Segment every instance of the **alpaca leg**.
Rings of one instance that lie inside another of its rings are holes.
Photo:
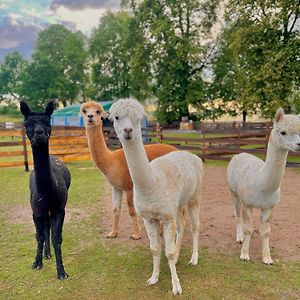
[[[44,258],[47,259],[51,258],[50,243],[50,219],[48,215],[44,220],[44,235],[45,239],[44,246]]]
[[[175,243],[176,231],[177,223],[176,225],[176,220],[174,220],[169,223],[164,224],[164,231],[165,249],[165,253],[168,259],[172,280],[172,291],[174,295],[180,295],[182,294],[182,290],[177,273],[175,263],[175,254],[176,248]]]
[[[126,194],[127,202],[129,213],[132,219],[134,227],[134,234],[131,235],[131,238],[135,240],[137,240],[141,238],[141,229],[139,224],[137,215],[134,207],[133,200],[133,190],[129,190]]]
[[[241,209],[238,197],[235,193],[232,192],[232,198],[235,212],[235,216],[237,228],[236,236],[236,240],[238,243],[242,243],[243,241],[243,221],[241,213]]]
[[[114,187],[112,187],[112,192],[113,210],[113,227],[111,231],[107,234],[107,238],[114,238],[117,236],[119,227],[119,222],[121,207],[122,197],[123,191],[118,189]]]
[[[61,280],[67,278],[68,274],[65,272],[63,263],[62,258],[61,246],[62,242],[62,232],[65,214],[65,213],[64,209],[63,211],[56,213],[51,214],[50,218],[52,243],[53,245],[56,259],[57,277],[57,278]]]
[[[153,285],[157,283],[158,281],[160,270],[160,265],[161,245],[161,241],[159,233],[160,225],[158,221],[151,222],[144,219],[144,223],[146,231],[148,235],[150,243],[150,249],[152,253],[153,257],[153,270],[152,275],[147,281],[147,285]]]
[[[198,201],[196,202],[190,202],[188,205],[189,214],[191,219],[192,227],[193,248],[192,256],[190,262],[189,260],[189,264],[193,265],[197,265],[198,263],[198,255],[199,257],[198,251],[199,245],[198,241],[199,233],[199,225],[200,221],[199,220],[199,216],[200,202]]]
[[[248,261],[250,260],[249,251],[250,242],[251,236],[253,232],[253,227],[252,212],[252,208],[247,207],[243,207],[242,210],[243,216],[243,220],[244,222],[243,227],[244,237],[241,252],[240,259],[243,260]]]
[[[178,211],[176,220],[177,222],[176,242],[175,247],[176,247],[174,261],[176,266],[179,257],[182,241],[184,232],[185,224],[185,207]]]
[[[45,240],[44,233],[44,222],[43,217],[39,217],[34,214],[33,215],[33,219],[36,229],[36,230],[37,250],[35,260],[32,266],[33,269],[41,269],[43,265],[42,263],[43,245]]]
[[[265,209],[267,210],[262,209],[261,214],[261,220],[260,233],[262,240],[262,251],[263,261],[264,263],[269,265],[274,263],[272,259],[271,259],[269,243],[270,228],[271,210],[272,209]]]

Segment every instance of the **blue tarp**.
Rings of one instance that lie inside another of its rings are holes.
[[[68,106],[58,110],[55,110],[52,115],[52,126],[75,126],[84,127],[84,123],[83,119],[80,115],[80,108],[81,104],[74,104],[69,106]],[[99,104],[101,104],[105,111],[109,111],[109,110],[113,103],[113,101],[100,101]],[[110,126],[109,121],[105,119],[104,126]]]

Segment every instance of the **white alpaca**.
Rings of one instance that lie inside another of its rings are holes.
[[[195,266],[198,262],[198,245],[199,223],[200,194],[202,186],[202,180],[204,172],[202,160],[195,155],[187,152],[180,151],[176,151],[155,159],[149,163],[143,146],[142,139],[140,121],[143,118],[144,110],[142,106],[138,101],[131,99],[122,99],[115,103],[110,110],[110,117],[114,122],[114,126],[119,139],[123,146],[130,173],[134,186],[134,203],[137,213],[143,217],[144,223],[150,242],[150,248],[153,255],[153,272],[151,277],[147,282],[148,285],[157,284],[160,270],[161,241],[160,238],[160,224],[163,224],[163,231],[165,243],[165,252],[168,259],[172,278],[172,288],[173,294],[182,294],[182,289],[177,274],[175,266],[177,262],[181,245],[185,223],[184,218],[184,209],[187,204],[192,223],[193,241],[193,250],[192,257],[189,263]]]
[[[262,240],[262,255],[264,264],[273,264],[270,253],[269,243],[270,225],[270,220],[272,209],[278,202],[280,197],[280,186],[285,171],[287,156],[289,150],[296,151],[300,151],[300,120],[299,116],[285,115],[281,107],[276,113],[274,120],[274,125],[270,135],[265,162],[255,156],[245,153],[238,154],[233,157],[228,166],[227,175],[232,195],[237,224],[237,242],[243,242],[240,257],[241,260],[250,261],[249,248],[251,235],[253,231],[252,208],[261,208],[261,218],[260,233]]]

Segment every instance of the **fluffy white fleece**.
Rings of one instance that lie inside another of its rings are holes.
[[[128,117],[135,122],[139,121],[137,120],[142,120],[145,115],[144,109],[142,105],[136,100],[133,98],[124,98],[126,99],[121,99],[114,103],[111,107],[109,113],[109,118],[112,122],[116,116],[120,118],[126,116]]]

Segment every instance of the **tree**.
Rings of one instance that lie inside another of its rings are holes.
[[[178,120],[183,116],[188,116],[189,112],[188,107],[190,103],[194,104],[201,103],[204,99],[204,91],[205,83],[203,80],[203,71],[209,60],[212,53],[212,44],[208,42],[204,45],[201,41],[210,37],[210,30],[216,18],[216,8],[219,1],[206,1],[188,0],[182,1],[164,0],[158,1],[144,0],[146,1],[123,0],[123,5],[130,7],[133,13],[133,19],[135,23],[136,36],[142,37],[143,46],[138,47],[135,45],[133,52],[136,59],[135,64],[145,66],[151,81],[153,94],[158,100],[158,110],[157,115],[160,121],[167,122]]]
[[[125,12],[120,12],[115,14],[109,13],[101,18],[99,26],[94,32],[91,38],[90,47],[90,53],[92,57],[92,80],[94,84],[94,89],[96,98],[112,99],[122,97],[127,97],[131,95],[131,77],[130,72],[131,46],[129,42],[129,38],[130,34],[129,27],[130,16]]]
[[[5,94],[9,94],[14,95],[19,92],[20,86],[22,83],[20,75],[26,66],[28,62],[24,59],[22,57],[18,52],[15,51],[5,56],[3,63],[0,66],[0,95]]]
[[[62,102],[65,106],[67,102],[73,103],[80,94],[84,95],[84,89],[86,81],[85,68],[85,62],[87,54],[84,48],[84,41],[82,35],[78,33],[73,33],[61,25],[52,25],[46,30],[42,31],[39,35],[32,57],[32,62],[26,69],[23,74],[24,81],[22,87],[23,96],[27,98],[33,108],[40,106],[44,102],[50,99],[57,99]]]
[[[300,46],[299,31],[296,26],[300,16],[300,0],[292,0],[270,1],[267,0],[257,1],[243,0],[238,2],[231,0],[228,8],[229,14],[229,19],[233,20],[228,28],[224,33],[220,48],[219,55],[216,60],[214,66],[215,79],[214,84],[214,91],[219,90],[218,94],[230,101],[233,97],[240,104],[241,110],[251,114],[260,109],[265,117],[269,117],[273,115],[278,107],[282,106],[288,113],[296,106],[290,103],[299,89],[300,64],[299,53]],[[225,95],[224,91],[231,91]]]

